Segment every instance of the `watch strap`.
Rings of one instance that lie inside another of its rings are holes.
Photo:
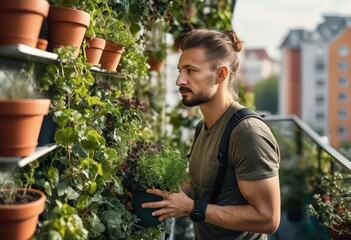
[[[203,222],[205,220],[205,216],[208,203],[209,202],[207,202],[203,200],[194,200],[194,207],[190,215],[191,220],[193,220],[195,222]]]

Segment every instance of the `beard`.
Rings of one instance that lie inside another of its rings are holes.
[[[211,97],[207,96],[194,96],[193,98],[189,99],[184,98],[183,97],[182,102],[185,106],[190,107],[201,105],[201,104],[209,102],[211,99]]]
[[[190,92],[194,95],[193,96],[192,98],[187,98],[183,96],[182,102],[185,106],[190,107],[201,105],[201,104],[209,102],[212,98],[212,97],[207,95],[205,96],[204,94],[200,95],[195,95],[191,90],[191,89],[185,87],[181,87],[179,88],[180,92],[185,91]]]

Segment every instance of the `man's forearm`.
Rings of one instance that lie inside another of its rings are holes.
[[[219,226],[230,229],[238,231],[245,231],[254,232],[271,233],[276,230],[276,226],[275,222],[279,221],[279,216],[273,216],[267,213],[260,212],[251,205],[231,206],[225,206],[211,205],[209,204],[207,208],[206,215],[206,222]]]

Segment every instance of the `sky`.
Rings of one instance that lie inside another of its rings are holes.
[[[270,57],[279,61],[280,57],[279,47],[290,29],[303,29],[311,31],[315,29],[319,23],[323,23],[323,15],[351,16],[351,0],[237,0],[233,17],[233,22],[234,29],[241,40],[245,42],[244,46],[247,48],[265,48]]]

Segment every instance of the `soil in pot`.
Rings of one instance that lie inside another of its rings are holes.
[[[26,194],[26,198],[20,198],[21,194],[23,193],[23,189],[18,189],[19,193],[17,199],[13,205],[0,205],[0,240],[28,240],[33,238],[37,224],[39,215],[43,212],[45,205],[45,195],[40,191],[32,189],[28,189]]]

